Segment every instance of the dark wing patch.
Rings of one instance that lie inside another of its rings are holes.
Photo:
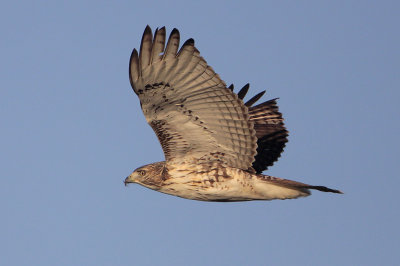
[[[256,156],[252,166],[257,173],[260,173],[265,170],[270,166],[272,166],[274,162],[278,160],[288,140],[288,133],[283,122],[282,114],[280,113],[275,99],[270,100],[253,107],[251,106],[262,97],[265,91],[263,91],[254,96],[245,104],[249,109],[249,118],[254,124],[254,128],[256,131],[257,143],[258,147]],[[249,88],[247,83],[239,92],[240,98],[243,99],[246,95]]]

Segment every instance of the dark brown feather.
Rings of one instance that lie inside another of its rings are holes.
[[[170,34],[165,50],[164,54],[162,59],[167,59],[170,57],[175,57],[179,48],[180,37],[180,33],[179,32],[175,27]]]
[[[254,124],[254,128],[256,131],[258,149],[257,147],[257,154],[253,163],[253,167],[258,174],[265,170],[270,166],[272,166],[274,162],[278,160],[287,142],[288,131],[286,129],[283,122],[282,114],[280,113],[276,104],[276,99],[272,99],[254,107],[249,107],[249,113],[250,119]]]
[[[132,88],[135,92],[133,79],[134,79],[138,78],[140,74],[139,60],[138,53],[136,49],[133,49],[130,59],[129,70],[129,75],[130,83],[132,87]]]
[[[165,27],[163,27],[159,29],[157,28],[154,34],[154,40],[152,46],[152,52],[151,57],[150,64],[157,61],[161,60],[161,56],[160,56],[164,51],[166,34],[165,31]]]
[[[143,34],[141,43],[140,47],[139,60],[140,68],[141,70],[148,66],[150,62],[151,56],[151,51],[153,44],[152,40],[153,42],[152,32],[151,28],[147,25]]]
[[[238,93],[237,95],[239,96],[237,97],[243,100],[249,89],[249,83],[247,83]]]
[[[250,107],[256,102],[264,95],[266,91],[265,90],[261,92],[254,96],[248,101],[244,104],[248,107]]]
[[[261,173],[278,160],[287,142],[288,133],[283,122],[282,114],[280,113],[275,99],[270,100],[253,107],[251,106],[255,103],[264,95],[265,91],[263,91],[254,96],[244,104],[248,107],[249,117],[254,125],[254,129],[256,130],[257,144],[258,147],[256,156],[252,166],[256,173]],[[238,98],[243,99],[246,95],[249,89],[249,84],[246,84],[238,93]],[[233,88],[233,83],[229,88]]]

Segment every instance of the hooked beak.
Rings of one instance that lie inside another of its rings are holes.
[[[129,175],[129,176],[125,178],[124,183],[125,187],[126,185],[127,187],[128,183],[134,183],[132,176],[133,175]]]

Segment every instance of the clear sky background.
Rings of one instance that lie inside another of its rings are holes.
[[[397,1],[202,1],[3,1],[0,8],[0,172],[0,265],[398,265],[400,241],[399,175],[400,25],[400,5]],[[139,48],[142,33],[147,24],[154,28],[166,25],[168,33],[175,27],[180,30],[182,41],[193,36],[202,55],[227,84],[234,83],[238,88],[250,81],[252,95],[267,88],[263,101],[280,96],[279,105],[290,133],[289,142],[280,160],[266,173],[276,176],[341,189],[345,195],[315,192],[310,197],[296,200],[234,203],[211,203],[186,200],[152,191],[137,185],[123,186],[123,180],[135,167],[164,159],[157,139],[143,117],[137,98],[129,86],[128,62],[132,48]]]

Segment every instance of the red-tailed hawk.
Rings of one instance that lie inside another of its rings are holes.
[[[278,159],[287,141],[288,133],[284,126],[282,116],[278,109],[275,99],[253,106],[265,92],[258,94],[244,104],[243,100],[250,86],[244,86],[237,94],[233,92],[233,86],[227,86],[201,56],[192,39],[187,40],[178,51],[180,38],[179,31],[173,28],[165,47],[166,37],[165,27],[155,30],[154,38],[151,30],[148,25],[143,34],[139,54],[134,48],[130,60],[129,74],[131,86],[140,99],[141,107],[148,123],[157,135],[165,155],[165,161],[150,164],[138,168],[124,180],[125,184],[136,183],[157,191],[189,199],[208,201],[234,201],[288,199],[311,195],[309,189],[314,189],[326,192],[341,193],[340,191],[322,186],[315,186],[293,181],[261,174]]]

